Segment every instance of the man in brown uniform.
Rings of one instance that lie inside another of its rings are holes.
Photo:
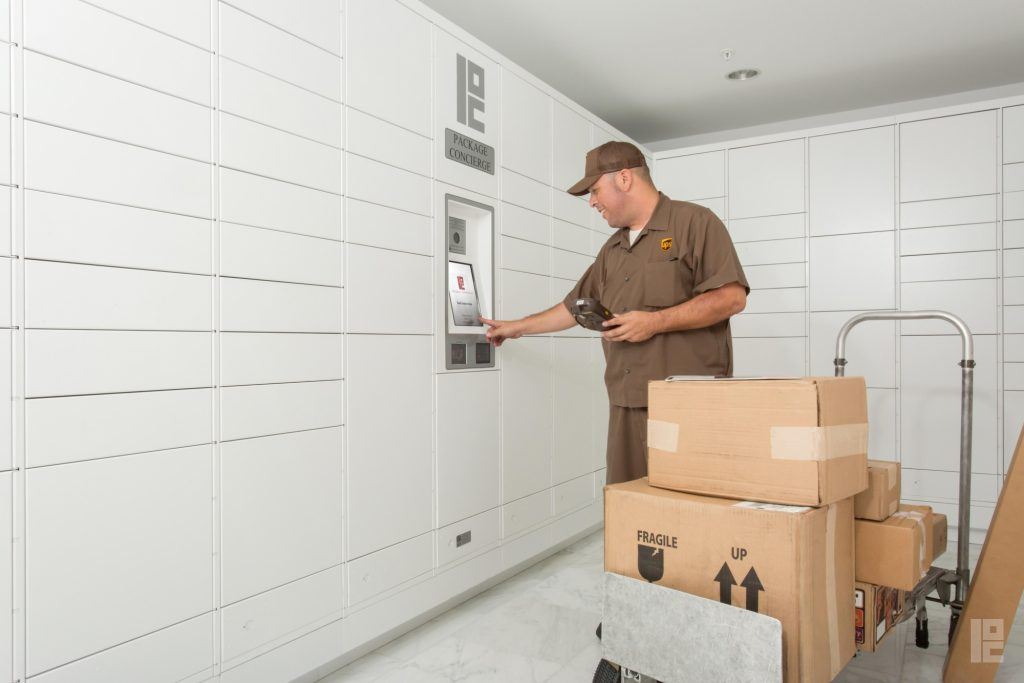
[[[605,379],[611,404],[607,448],[607,483],[612,484],[646,476],[647,382],[673,375],[732,375],[733,365],[729,317],[744,310],[749,287],[725,226],[713,212],[696,204],[671,200],[654,187],[643,154],[633,144],[609,141],[587,153],[585,177],[567,191],[574,195],[590,194],[589,202],[616,231],[602,247],[595,260],[566,298],[550,309],[515,321],[482,320],[490,327],[486,336],[497,346],[507,339],[568,329],[576,324],[568,308],[579,298],[596,298],[614,314],[601,337],[607,363]]]

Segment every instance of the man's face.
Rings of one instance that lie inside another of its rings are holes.
[[[630,196],[624,189],[620,177],[621,171],[603,174],[589,189],[589,203],[591,207],[600,212],[611,228],[619,228],[627,226],[629,221],[628,208]]]

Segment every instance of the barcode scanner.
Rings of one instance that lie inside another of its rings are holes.
[[[603,322],[612,319],[613,315],[611,311],[600,303],[597,299],[590,298],[576,299],[570,308],[571,313],[579,325],[585,328],[597,331],[604,331]]]

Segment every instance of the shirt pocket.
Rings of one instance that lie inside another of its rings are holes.
[[[683,302],[686,298],[683,286],[681,268],[678,258],[673,256],[662,260],[658,260],[648,263],[645,267],[643,277],[643,306],[659,308],[673,306]]]

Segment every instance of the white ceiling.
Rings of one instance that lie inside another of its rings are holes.
[[[664,0],[422,0],[427,5],[638,141],[648,142],[688,136],[1024,82],[1024,0]],[[727,81],[726,72],[747,67],[762,69],[762,75],[750,82]],[[720,54],[727,47],[736,52],[729,63]]]

